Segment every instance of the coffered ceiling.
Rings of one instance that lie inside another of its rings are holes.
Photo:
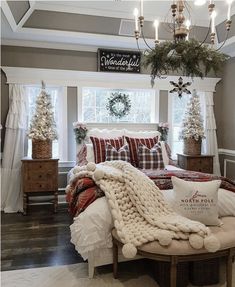
[[[139,6],[139,1],[111,0],[99,1],[11,1],[1,0],[1,36],[2,44],[39,47],[80,50],[96,51],[98,47],[112,47],[119,48],[136,49],[136,44],[133,35],[134,28],[133,13],[133,9]],[[154,31],[152,25],[152,21],[157,18],[161,21],[159,36],[161,40],[171,39],[172,35],[167,30],[163,22],[167,22],[170,17],[171,12],[169,10],[172,1],[149,1],[145,0],[144,4],[145,26],[145,34],[148,39],[149,43],[153,43]],[[207,33],[208,17],[207,5],[196,7],[192,1],[187,1],[189,6],[190,14],[194,26],[190,35],[199,39],[203,39]],[[227,13],[227,6],[226,1],[215,1],[218,15],[216,19],[218,38],[221,42],[225,33],[224,23],[220,24],[226,19]],[[224,46],[224,51],[229,52],[231,56],[235,56],[235,25],[233,25],[230,34],[229,39]],[[235,3],[232,7],[232,15],[235,14]],[[144,44],[140,41],[140,47],[145,48]]]

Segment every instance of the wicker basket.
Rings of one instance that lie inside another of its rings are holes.
[[[52,141],[50,140],[37,140],[33,139],[32,142],[32,158],[35,159],[47,159],[52,158]]]
[[[202,142],[200,138],[198,141],[193,138],[188,138],[190,139],[184,139],[184,151],[183,149],[184,154],[189,155],[201,155],[201,144]]]

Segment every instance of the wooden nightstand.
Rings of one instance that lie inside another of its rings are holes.
[[[54,201],[53,199],[54,207],[54,212],[57,212],[58,202],[58,159],[37,159],[24,158],[22,161],[22,175],[23,195],[24,203],[23,201],[24,212],[25,216],[27,212],[28,196],[34,195],[38,195],[39,192],[44,194],[49,193],[54,193]]]
[[[189,170],[207,173],[213,173],[213,157],[215,156],[209,155],[203,155],[205,154],[199,155],[193,155],[177,154],[177,162],[180,168],[187,170]]]

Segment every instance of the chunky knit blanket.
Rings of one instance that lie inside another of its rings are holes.
[[[192,221],[173,212],[173,211],[164,200],[161,192],[151,179],[128,163],[121,161],[112,161],[99,164],[89,163],[85,166],[75,168],[73,177],[71,182],[79,178],[88,177],[92,178],[99,187],[106,195],[111,210],[118,236],[124,245],[122,249],[123,255],[128,258],[132,258],[136,255],[138,246],[156,240],[163,246],[167,246],[171,244],[172,239],[177,239],[188,240],[191,246],[196,249],[200,249],[204,247],[210,252],[214,252],[219,249],[220,244],[216,237],[211,234],[210,229],[200,222]],[[70,186],[66,188],[69,190]]]

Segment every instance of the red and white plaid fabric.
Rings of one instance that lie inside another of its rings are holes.
[[[87,148],[85,144],[81,147],[81,148],[79,152],[77,154],[77,165],[79,166],[83,166],[87,164],[88,163],[86,157],[87,159]]]
[[[163,161],[162,152],[161,148],[159,144],[154,145],[154,147],[150,149],[148,148],[144,145],[139,143],[138,150],[139,168],[144,169],[164,169],[164,165]]]
[[[130,162],[130,153],[128,144],[127,144],[123,146],[118,150],[111,145],[112,144],[107,143],[106,146],[106,161],[121,160],[125,161]]]
[[[137,138],[125,137],[128,144],[129,145],[130,153],[131,164],[136,167],[138,167],[138,147],[140,143],[145,145],[146,147],[150,149],[157,143],[158,143],[158,136],[151,138]]]
[[[110,139],[106,139],[94,137],[90,137],[91,140],[93,145],[94,151],[95,163],[97,163],[104,162],[105,160],[106,147],[106,143],[110,143],[112,146],[118,150],[124,145],[124,142],[123,137],[121,137]]]

